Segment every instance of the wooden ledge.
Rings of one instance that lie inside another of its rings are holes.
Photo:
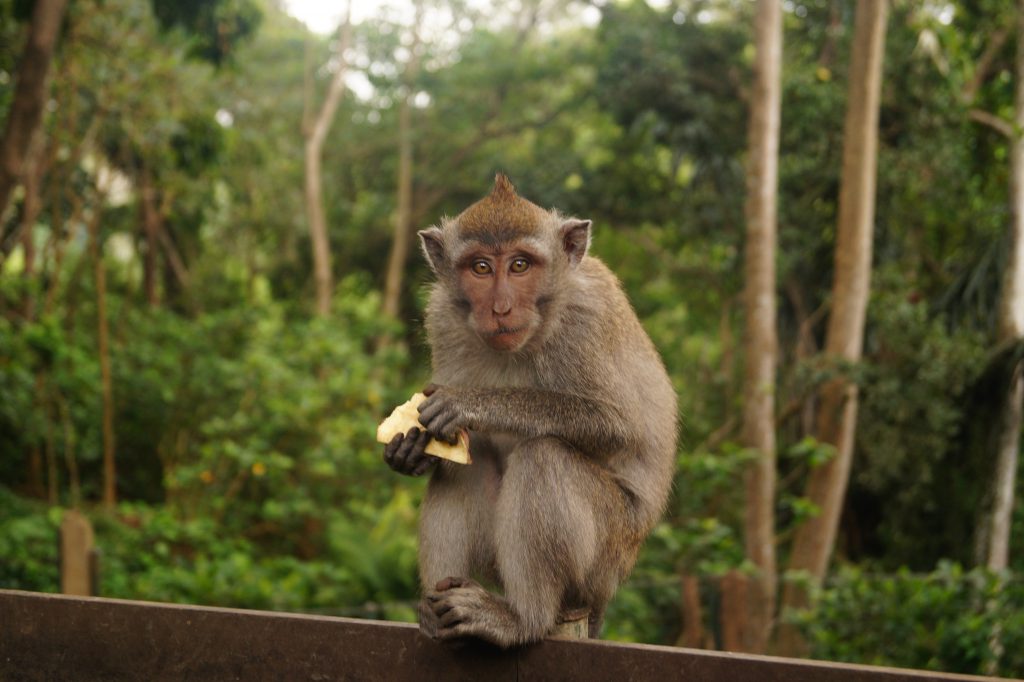
[[[923,680],[981,680],[989,678],[726,653],[647,645],[632,645],[590,640],[550,640],[507,653],[479,643],[455,650],[422,637],[415,625],[343,618],[141,602],[0,590],[0,680],[375,680],[386,681],[425,680],[680,680],[691,682],[919,682]]]

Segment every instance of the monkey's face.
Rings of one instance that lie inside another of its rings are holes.
[[[496,245],[474,245],[459,258],[456,269],[460,287],[470,308],[467,322],[485,343],[496,350],[514,352],[524,347],[535,334],[542,322],[541,307],[545,288],[548,261],[532,243],[513,242]]]

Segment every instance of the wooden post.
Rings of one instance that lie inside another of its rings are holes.
[[[749,633],[746,604],[748,599],[748,586],[750,581],[748,576],[736,570],[732,570],[721,578],[721,610],[722,646],[725,651],[744,651],[744,644],[745,638]]]
[[[683,630],[675,645],[690,648],[701,648],[704,644],[706,636],[703,626],[703,618],[700,600],[699,583],[697,576],[687,574],[682,577],[682,589],[681,612],[683,624]]]
[[[558,639],[585,639],[589,638],[589,620],[590,610],[587,608],[578,608],[561,613],[555,627],[552,631],[549,636]]]
[[[96,565],[94,546],[94,533],[89,520],[76,510],[69,510],[64,515],[60,528],[60,560],[61,590],[64,594],[82,596],[93,596],[95,591]]]

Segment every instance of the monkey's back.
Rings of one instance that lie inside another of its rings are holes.
[[[604,263],[595,257],[587,256],[580,265],[581,284],[590,295],[584,298],[595,302],[593,314],[600,328],[596,353],[604,360],[597,367],[604,394],[619,398],[617,406],[623,413],[624,421],[633,427],[633,442],[609,462],[610,468],[619,476],[624,487],[637,496],[640,508],[645,514],[645,525],[652,526],[661,516],[670,491],[675,462],[678,430],[677,397],[659,353],[637,317],[618,279]]]

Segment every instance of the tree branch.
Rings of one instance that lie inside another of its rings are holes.
[[[968,113],[969,119],[976,122],[987,126],[993,129],[1009,139],[1013,139],[1015,135],[1013,124],[1002,117],[979,109],[971,109]]]
[[[987,78],[995,59],[1005,44],[1010,34],[1009,26],[1000,26],[991,36],[985,50],[977,61],[974,73],[971,78],[964,86],[961,92],[962,101],[969,103],[974,100],[981,86]]]
[[[66,7],[66,0],[39,0],[35,5],[29,33],[18,68],[17,80],[0,147],[0,217],[5,211],[12,191],[21,178],[32,139],[42,119],[47,87],[47,76]]]

